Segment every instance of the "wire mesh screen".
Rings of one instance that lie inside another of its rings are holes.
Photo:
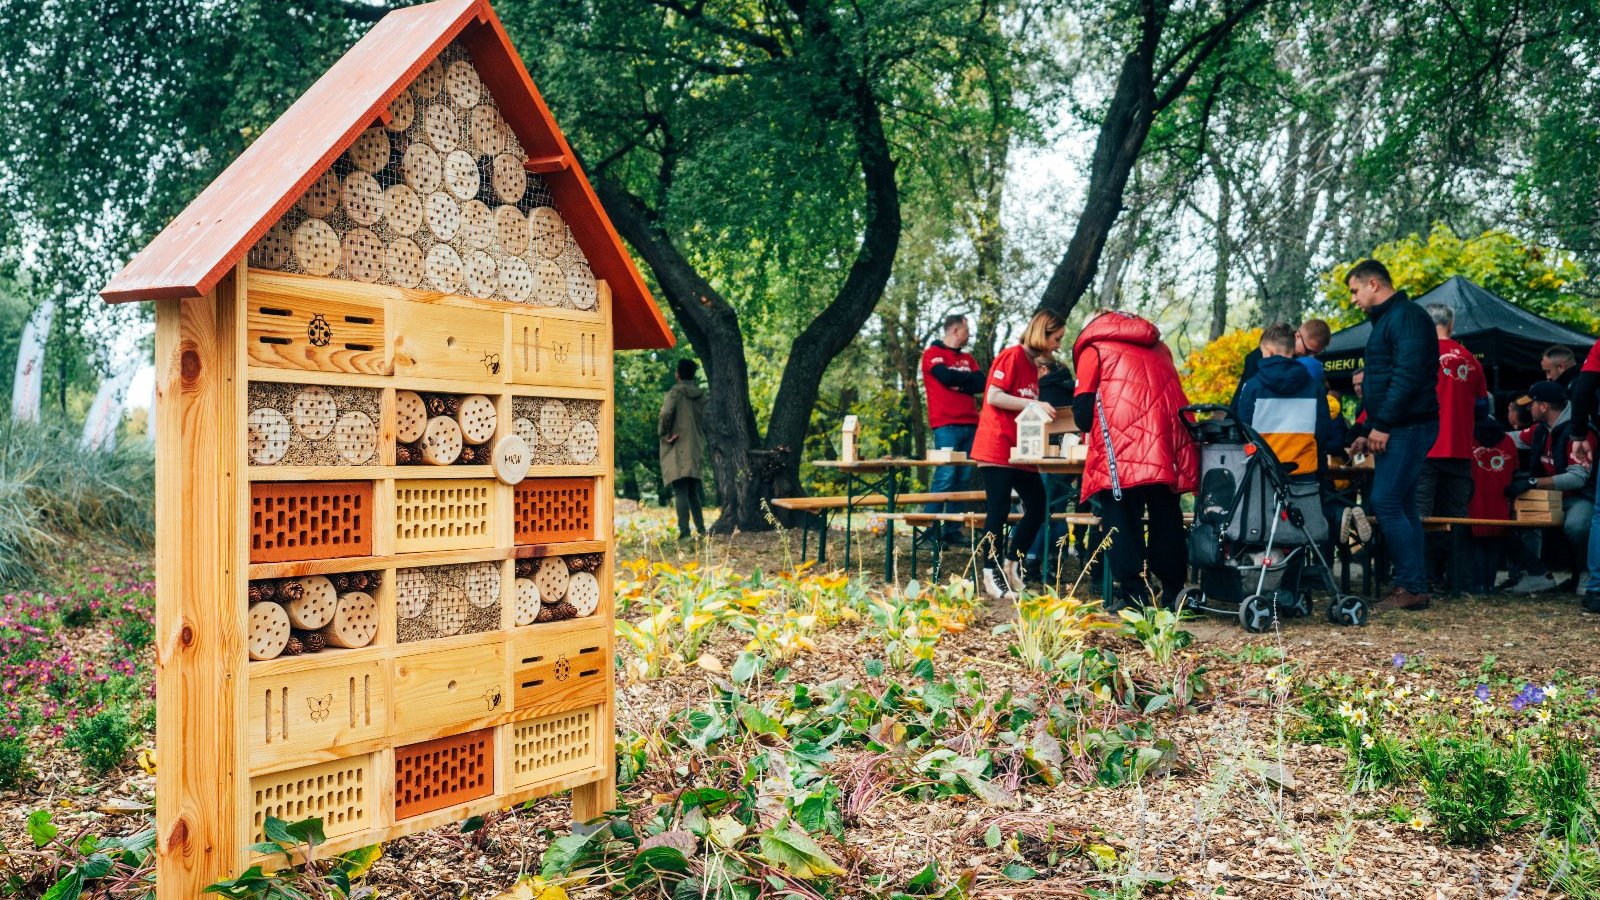
[[[587,310],[595,308],[597,296],[593,272],[560,214],[544,179],[525,171],[526,153],[502,116],[464,47],[452,43],[391,103],[389,125],[369,128],[326,170],[251,250],[250,264],[260,268],[518,302],[536,306]]]

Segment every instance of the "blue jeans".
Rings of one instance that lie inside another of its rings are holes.
[[[1377,454],[1371,492],[1374,511],[1394,568],[1394,579],[1397,585],[1413,593],[1425,593],[1429,591],[1424,556],[1424,537],[1416,500],[1417,488],[1427,454],[1438,436],[1438,422],[1397,427],[1391,431],[1385,452]]]
[[[1586,592],[1600,593],[1600,481],[1597,481],[1596,494],[1590,519],[1588,538],[1588,578],[1585,587]]]
[[[976,432],[976,425],[945,425],[933,429],[933,448],[970,452]],[[950,465],[937,467],[934,471],[929,490],[935,493],[966,490],[971,482],[973,465]],[[970,504],[936,502],[926,504],[924,511],[930,513],[961,512],[965,508],[970,508]],[[957,522],[946,523],[945,534],[959,533],[960,527]]]

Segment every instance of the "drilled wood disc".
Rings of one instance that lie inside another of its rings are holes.
[[[419,246],[411,238],[401,237],[391,242],[385,252],[385,261],[390,280],[401,287],[412,288],[420,284],[424,271],[424,258]]]
[[[463,580],[463,586],[467,600],[473,606],[479,608],[488,608],[496,605],[500,602],[501,586],[501,572],[498,564],[489,562],[472,565],[466,570]]]
[[[530,212],[529,217],[532,250],[547,259],[553,260],[560,256],[566,245],[566,225],[558,213],[553,207],[537,207]]]
[[[442,155],[458,149],[460,132],[459,120],[454,110],[447,105],[437,104],[426,107],[423,118],[423,130],[429,144]]]
[[[437,58],[422,70],[414,81],[412,87],[418,97],[425,99],[431,99],[439,95],[444,83],[444,66]]]
[[[592,463],[597,458],[599,447],[599,435],[594,425],[587,421],[580,420],[573,425],[568,443],[569,451],[574,461],[580,464]]]
[[[332,621],[321,631],[330,646],[353,648],[368,646],[376,636],[378,626],[377,603],[371,595],[360,591],[353,591],[340,596]]]
[[[491,168],[491,183],[498,197],[506,203],[515,204],[522,200],[527,190],[527,173],[521,161],[518,157],[508,153],[502,153],[494,156]],[[524,245],[507,248],[512,252],[521,253]]]
[[[425,573],[420,569],[401,569],[396,572],[395,584],[397,612],[400,618],[409,620],[419,617],[426,611],[431,593],[431,588]]]
[[[569,570],[564,558],[550,557],[542,561],[535,575],[535,579],[542,603],[548,605],[559,602],[565,598],[569,581]]]
[[[428,280],[436,290],[447,293],[459,293],[463,278],[462,261],[454,249],[446,244],[436,244],[429,252],[425,263]]]
[[[531,295],[533,284],[532,272],[523,260],[515,256],[503,259],[499,266],[499,290],[507,299],[518,302],[526,302]]]
[[[463,445],[461,428],[453,418],[438,416],[429,420],[422,441],[422,452],[424,461],[434,465],[451,465],[459,458]]]
[[[476,198],[481,184],[481,175],[475,159],[469,152],[460,149],[449,152],[444,161],[444,178],[447,189],[458,199],[464,201]]]
[[[432,148],[421,142],[414,142],[406,150],[402,159],[402,168],[406,184],[421,195],[428,195],[438,190],[442,179],[443,169],[440,155]]]
[[[531,303],[541,306],[560,306],[565,294],[565,277],[559,265],[549,259],[535,258],[532,262],[532,280]]]
[[[290,600],[283,604],[291,622],[297,628],[311,630],[320,629],[332,620],[336,610],[338,598],[329,582],[325,590],[302,590],[298,598]]]
[[[482,85],[480,77],[470,62],[462,60],[452,63],[445,70],[445,88],[454,104],[463,108],[470,108],[477,104],[480,97]]]
[[[387,167],[389,163],[392,149],[388,133],[383,127],[374,127],[366,130],[359,135],[348,152],[352,164],[358,169],[367,173],[376,173]]]
[[[410,128],[415,120],[416,102],[412,92],[408,89],[402,91],[389,103],[388,110],[391,119],[386,127],[392,132],[403,132]]]
[[[469,253],[465,261],[466,282],[469,294],[476,297],[489,298],[494,295],[499,285],[495,260],[487,251],[476,250]]]
[[[493,106],[485,104],[473,108],[469,117],[469,132],[473,147],[477,153],[485,155],[496,155],[506,151],[506,126],[497,109]]]
[[[371,226],[379,220],[384,213],[383,198],[383,191],[377,179],[366,172],[353,172],[345,178],[341,195],[341,203],[347,216],[354,222],[363,226]]]
[[[520,256],[525,250],[528,244],[528,233],[527,220],[515,206],[508,204],[497,206],[494,212],[496,233],[501,249],[504,253]]]
[[[460,204],[448,194],[441,191],[429,195],[426,207],[427,222],[434,236],[443,242],[453,240],[461,226],[461,211]]]
[[[327,606],[330,610],[336,606],[338,596],[331,579],[325,576],[317,575],[298,578],[302,600],[309,600],[317,606]]]
[[[376,425],[365,412],[351,410],[341,415],[335,427],[334,436],[336,449],[341,459],[352,466],[366,464],[376,453],[378,435]]]
[[[308,440],[320,441],[331,433],[338,417],[337,405],[329,391],[321,386],[308,386],[297,392],[292,405],[292,414],[296,430]]]
[[[468,443],[479,444],[486,442],[493,436],[497,426],[497,415],[494,402],[486,395],[469,395],[461,399],[456,415],[456,420],[463,436]]]
[[[589,572],[578,572],[571,575],[565,599],[576,608],[578,616],[583,617],[591,615],[598,607],[601,596],[601,588],[597,578]]]
[[[293,241],[296,259],[307,274],[326,276],[334,272],[340,262],[342,251],[340,240],[333,228],[320,218],[307,218],[296,228]]]
[[[307,189],[298,202],[301,209],[309,216],[318,218],[326,216],[333,212],[337,205],[340,191],[340,181],[338,175],[331,169],[322,173]]]
[[[248,611],[248,642],[250,659],[263,660],[275,658],[283,652],[291,633],[290,620],[285,610],[276,602],[265,601],[251,604]]]
[[[413,235],[423,222],[424,216],[423,202],[420,195],[408,185],[398,183],[389,187],[383,194],[383,204],[387,219],[388,228],[396,234],[406,236]]]
[[[532,420],[526,417],[516,417],[513,421],[513,433],[524,440],[530,448],[536,443],[535,426]]]
[[[385,249],[377,235],[370,229],[360,228],[349,231],[343,241],[342,259],[345,269],[353,280],[370,283],[377,282],[384,272],[385,260]]]
[[[425,402],[417,392],[402,390],[396,392],[396,439],[403,443],[410,443],[420,439],[425,431],[428,418]]]
[[[586,264],[574,261],[565,271],[566,293],[573,306],[581,310],[591,310],[595,308],[598,299],[596,283],[592,272]]]
[[[252,249],[250,256],[250,264],[257,267],[275,270],[282,268],[288,261],[293,248],[293,232],[280,221],[272,225]]]
[[[513,612],[515,625],[524,626],[533,624],[537,618],[541,605],[541,601],[538,588],[533,580],[519,577],[515,582],[515,596]]]
[[[532,461],[532,456],[530,446],[525,439],[515,434],[502,436],[495,444],[492,455],[492,464],[496,477],[505,484],[516,485],[526,477]]]
[[[496,223],[494,213],[481,200],[469,199],[461,204],[462,225],[461,230],[462,239],[470,249],[484,249],[493,242],[496,232]]]
[[[279,411],[270,407],[259,407],[250,411],[247,418],[247,436],[248,450],[252,463],[259,465],[272,465],[281,461],[287,452],[290,440],[290,425],[288,419]]]
[[[566,442],[572,431],[573,420],[565,403],[560,400],[546,400],[539,408],[539,437],[542,443],[548,446],[560,446]]]
[[[435,631],[441,635],[452,635],[460,632],[467,618],[469,607],[465,593],[462,588],[452,585],[441,588],[434,596],[430,605],[430,619]]]

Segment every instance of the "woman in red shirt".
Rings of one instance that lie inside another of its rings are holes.
[[[1037,469],[1010,465],[1011,453],[1017,438],[1016,414],[1033,404],[1053,420],[1056,409],[1038,399],[1038,365],[1059,349],[1066,323],[1052,311],[1041,310],[1033,315],[1018,344],[998,353],[990,369],[983,405],[970,457],[977,463],[986,495],[986,516],[980,550],[984,555],[981,586],[988,597],[996,600],[1013,598],[1024,581],[1019,560],[1031,546],[1045,515],[1044,487]],[[1009,516],[1013,490],[1022,501],[1022,517],[1013,530],[1008,551],[1003,533]]]

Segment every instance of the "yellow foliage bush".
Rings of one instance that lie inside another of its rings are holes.
[[[1238,382],[1244,359],[1259,344],[1262,328],[1227,333],[1190,353],[1185,362],[1182,384],[1189,402],[1195,404],[1224,404],[1230,401]]]

